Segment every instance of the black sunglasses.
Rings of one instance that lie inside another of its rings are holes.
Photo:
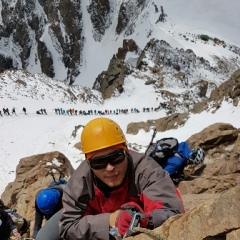
[[[108,155],[103,156],[92,159],[89,159],[88,163],[89,163],[90,168],[96,170],[102,169],[107,167],[108,164],[115,165],[119,164],[119,163],[123,162],[126,156],[126,151],[124,150],[120,151],[116,151]]]

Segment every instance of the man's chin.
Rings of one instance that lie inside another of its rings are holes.
[[[118,180],[114,180],[116,181],[106,181],[105,184],[110,187],[113,188],[113,187],[117,187],[121,185],[122,181]]]

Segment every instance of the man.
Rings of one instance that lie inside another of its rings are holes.
[[[14,208],[9,208],[7,205],[6,207],[4,203],[0,198],[0,209],[5,211],[10,217],[16,226],[17,230],[21,236],[27,232],[30,226],[30,221],[28,221],[23,217],[18,214],[16,209]],[[0,236],[0,240],[1,240],[1,238]],[[1,236],[1,233],[0,235]]]
[[[14,106],[12,109],[12,115],[15,114],[16,116],[16,112]]]
[[[49,220],[50,218],[62,208],[62,202],[63,188],[60,186],[56,185],[56,186],[49,187],[38,192],[36,196],[35,205],[36,212],[35,213],[35,219],[34,230],[32,238],[34,238],[35,239],[38,233],[42,226],[43,219]]]
[[[205,154],[202,148],[199,148],[191,150],[188,145],[187,142],[180,142],[178,148],[177,153],[170,157],[165,161],[163,161],[159,163],[157,159],[155,159],[164,170],[168,172],[173,181],[175,185],[178,185],[180,181],[185,179],[184,170],[184,168],[188,165],[194,165],[201,164],[204,160]]]
[[[21,239],[20,235],[15,224],[11,218],[8,213],[1,209],[0,210],[0,239],[3,240],[7,240],[11,237],[10,236],[12,232],[16,239]]]
[[[168,173],[161,168],[151,157],[142,154],[127,150],[126,139],[119,125],[113,121],[107,118],[96,118],[91,121],[84,127],[81,137],[82,150],[86,158],[75,171],[68,182],[64,191],[63,198],[63,211],[60,220],[60,235],[64,240],[87,239],[110,239],[109,230],[112,229],[117,230],[117,235],[125,236],[129,236],[129,227],[136,212],[140,214],[141,218],[139,219],[140,227],[152,229],[159,226],[170,217],[183,212],[183,204],[179,195]]]
[[[177,139],[172,137],[167,138],[163,138],[159,140],[154,143],[150,143],[146,151],[146,154],[152,157],[164,170],[168,172],[174,183],[176,186],[181,180],[185,179],[184,168],[188,165],[192,165],[201,164],[204,160],[205,154],[202,148],[199,148],[191,150],[187,142],[180,142],[179,144]],[[156,134],[156,128],[153,134],[153,139]]]
[[[24,106],[22,110],[25,114],[26,116],[26,108]]]

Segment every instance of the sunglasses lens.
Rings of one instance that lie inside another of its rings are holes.
[[[115,165],[116,165],[124,161],[126,155],[124,149],[123,151],[115,152],[108,155],[89,160],[90,167],[95,170],[97,170],[101,169],[106,168],[108,164]]]
[[[101,158],[97,158],[95,159],[89,160],[89,163],[91,168],[96,170],[100,169],[105,168],[105,165],[107,165],[106,159],[103,158],[99,159]]]

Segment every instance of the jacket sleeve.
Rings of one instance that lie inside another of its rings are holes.
[[[138,178],[138,180],[134,180],[139,182],[140,194],[140,200],[143,206],[144,211],[149,212],[153,219],[154,227],[157,227],[161,225],[170,217],[174,215],[179,214],[184,212],[183,203],[179,193],[175,187],[168,173],[161,168],[151,157],[145,156],[142,160],[136,169],[136,174],[135,179]]]
[[[180,144],[179,142],[178,152],[183,158],[184,162],[186,162],[189,157],[189,155],[192,151],[189,146],[187,142],[181,142]]]
[[[35,203],[35,209],[36,209],[35,213],[35,217],[34,230],[32,237],[33,238],[35,239],[38,232],[41,228],[42,226],[42,222],[44,218],[44,214],[42,213],[41,212],[36,205]]]
[[[17,226],[16,225],[9,214],[7,214],[7,219],[8,225],[10,228],[11,232],[13,232],[17,231]]]
[[[167,163],[165,167],[163,167],[165,171],[166,170],[169,174],[170,176],[178,171],[184,167],[184,161],[178,157],[177,156],[174,156],[170,157],[167,161]]]
[[[89,199],[89,195],[84,193],[89,191],[86,190],[88,184],[78,177],[79,173],[77,169],[75,171],[65,187],[63,195],[63,211],[61,216],[59,225],[60,229],[60,237],[66,240],[80,239],[85,240],[97,240],[101,239],[108,240],[109,238],[109,221],[110,213],[95,214],[88,208],[86,203]],[[86,170],[83,167],[81,170],[82,171]]]

